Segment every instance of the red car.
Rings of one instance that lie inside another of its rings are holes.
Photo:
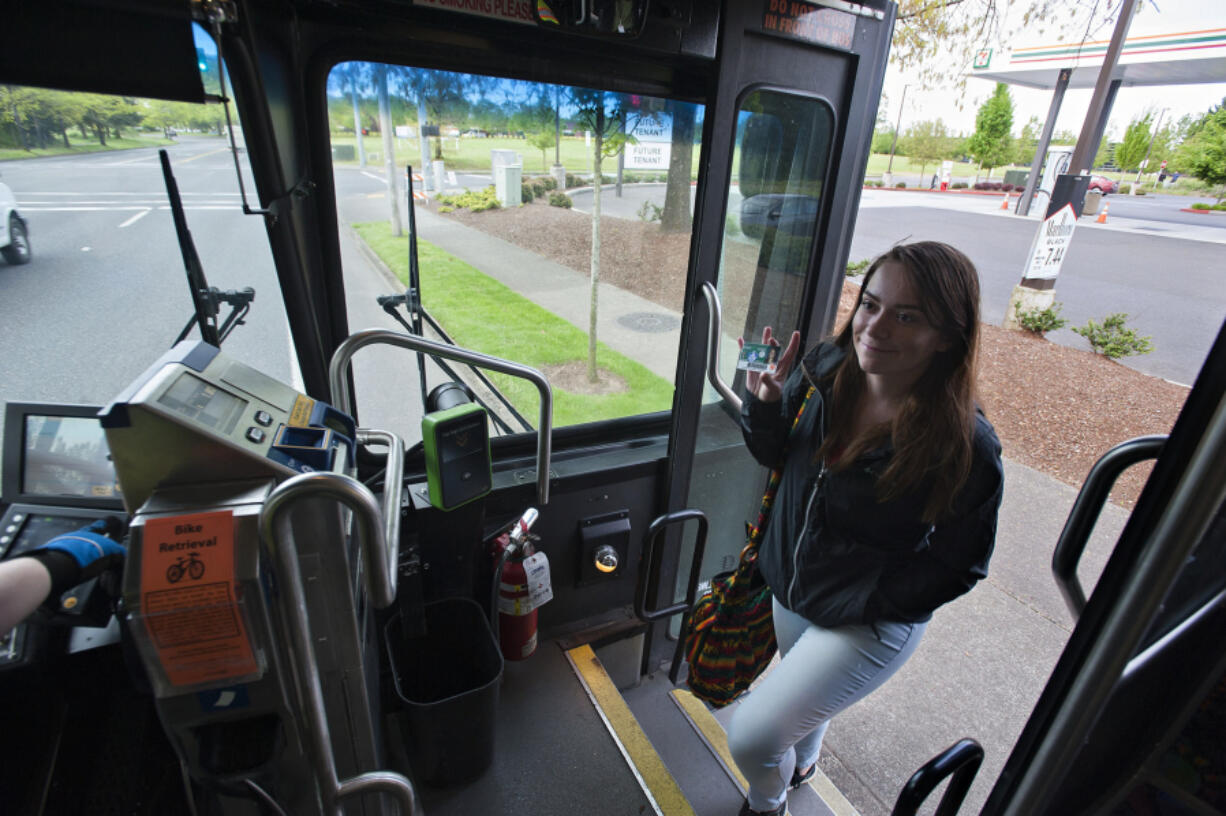
[[[1093,191],[1099,191],[1105,195],[1118,192],[1119,183],[1105,176],[1096,175],[1091,178],[1088,186],[1088,190]]]

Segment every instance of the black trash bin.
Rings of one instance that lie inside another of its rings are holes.
[[[415,778],[429,785],[441,787],[466,783],[481,775],[492,761],[500,682],[504,661],[481,605],[467,598],[450,598],[425,605],[426,636],[403,640],[399,614],[391,618],[386,625],[385,636],[395,690],[403,709],[394,718]]]

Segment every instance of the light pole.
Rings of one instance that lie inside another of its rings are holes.
[[[885,186],[890,186],[892,182],[892,162],[894,155],[898,137],[906,94],[909,85],[904,85],[895,130],[893,136],[888,165],[884,180]]]

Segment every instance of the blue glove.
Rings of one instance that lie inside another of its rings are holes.
[[[52,579],[51,597],[57,597],[69,589],[121,563],[127,551],[105,533],[120,534],[124,524],[113,518],[99,520],[74,532],[59,535],[24,555],[38,559],[48,570]]]

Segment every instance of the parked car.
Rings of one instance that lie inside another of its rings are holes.
[[[18,212],[16,199],[8,185],[0,183],[0,253],[9,264],[17,265],[30,262],[31,250],[28,235],[27,223]]]
[[[1118,192],[1119,187],[1119,183],[1105,176],[1096,175],[1091,178],[1088,187],[1088,191],[1098,191],[1105,195]]]
[[[800,194],[782,194],[772,193],[756,195],[743,199],[741,205],[740,226],[743,233],[749,238],[762,238],[768,228],[775,228],[786,234],[811,234],[815,230],[818,211],[818,199]]]

